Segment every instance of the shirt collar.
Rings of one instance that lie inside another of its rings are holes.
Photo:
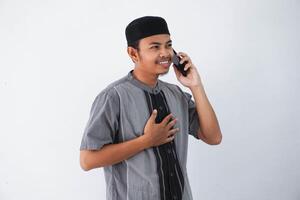
[[[153,88],[138,80],[132,75],[133,70],[132,70],[128,73],[127,77],[130,82],[134,85],[150,93],[157,94],[161,91],[161,81],[158,79],[156,86]]]

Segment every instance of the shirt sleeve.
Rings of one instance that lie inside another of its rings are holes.
[[[119,120],[119,100],[118,96],[114,90],[115,89],[110,89],[111,91],[102,91],[95,99],[92,106],[90,113],[89,119],[85,128],[81,143],[80,150],[98,150],[102,148],[106,144],[112,144],[115,139],[115,137],[118,132]]]
[[[199,139],[198,134],[197,136],[198,130],[200,128],[198,115],[197,113],[196,106],[193,100],[191,99],[192,97],[193,96],[186,92],[184,92],[185,98],[186,98],[188,102],[188,106],[189,124],[189,134],[194,136],[197,139]]]

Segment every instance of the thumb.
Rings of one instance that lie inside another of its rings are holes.
[[[155,108],[152,113],[150,119],[151,117],[151,121],[155,122],[155,120],[157,115],[157,111]]]
[[[173,63],[173,68],[176,75],[177,79],[181,76],[181,74],[174,64]]]

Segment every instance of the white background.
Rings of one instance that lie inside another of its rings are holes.
[[[223,134],[223,142],[217,146],[211,146],[190,137],[188,164],[188,172],[193,193],[194,200],[300,200],[300,164],[299,107],[300,22],[300,0],[252,0],[168,1],[102,1],[54,0],[50,1],[30,0],[0,0],[0,177],[0,200],[7,200],[54,200],[105,199],[105,183],[102,168],[85,172],[79,167],[79,148],[83,131],[87,121],[91,105],[96,95],[110,83],[126,75],[133,66],[126,52],[125,26],[133,19],[146,15],[159,15],[167,20],[175,49],[188,53],[197,67],[203,82],[208,97],[216,112]],[[177,84],[173,70],[161,79]]]

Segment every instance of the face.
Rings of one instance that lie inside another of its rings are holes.
[[[171,59],[173,55],[172,42],[170,38],[170,35],[166,34],[158,34],[160,35],[155,35],[141,39],[139,45],[139,51],[137,51],[136,64],[137,68],[138,67],[145,72],[146,72],[153,75],[162,75],[168,73],[171,63]]]

